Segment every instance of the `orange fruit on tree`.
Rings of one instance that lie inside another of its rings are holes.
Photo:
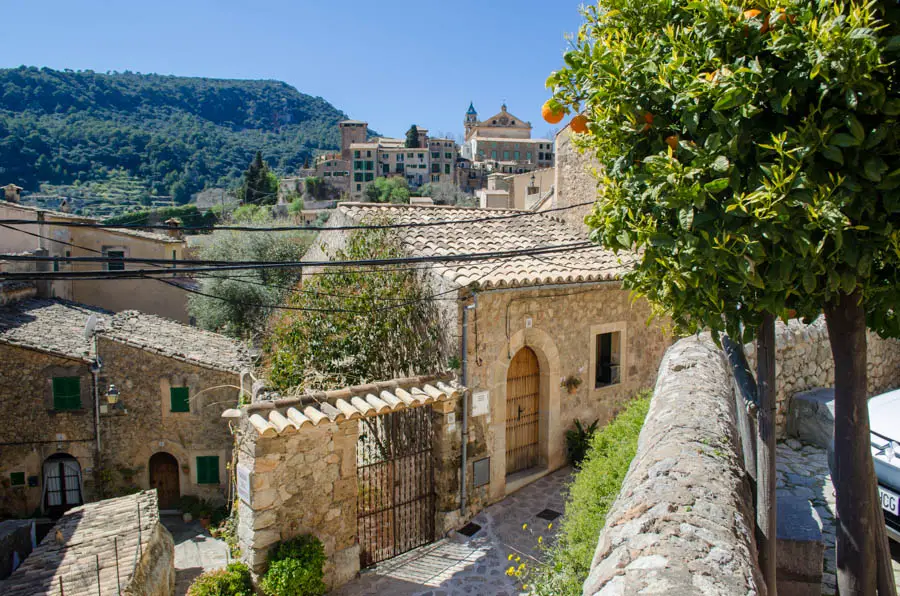
[[[745,20],[749,20],[757,17],[761,15],[763,11],[756,9],[752,9],[744,11],[743,15]]]
[[[678,146],[679,140],[677,135],[670,135],[665,140],[666,144],[674,151]]]
[[[542,116],[545,121],[551,124],[557,124],[565,117],[565,111],[562,107],[558,107],[558,104],[554,104],[549,100],[542,105]]]
[[[587,125],[588,121],[587,117],[582,114],[580,114],[571,119],[570,126],[573,132],[581,134],[586,133],[588,130]]]
[[[646,112],[643,117],[646,124],[651,125],[652,125],[654,120],[654,116],[651,112]]]

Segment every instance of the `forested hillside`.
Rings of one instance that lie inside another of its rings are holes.
[[[287,174],[302,166],[315,150],[339,148],[338,121],[347,116],[323,99],[303,94],[279,81],[225,80],[125,73],[102,74],[89,71],[60,71],[44,68],[0,69],[0,184],[14,182],[35,191],[39,183],[66,184],[104,179],[116,168],[146,181],[153,195],[173,195],[178,203],[186,201],[190,194],[209,186],[234,185],[259,149],[274,170]]]

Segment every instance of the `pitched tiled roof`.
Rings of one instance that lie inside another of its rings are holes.
[[[11,303],[0,307],[0,342],[52,353],[66,357],[88,360],[93,358],[93,342],[86,340],[84,336],[85,325],[91,314],[97,314],[99,321],[97,329],[102,331],[113,313],[94,307],[59,300],[43,299],[28,299]]]
[[[247,417],[250,426],[261,436],[270,437],[289,434],[324,423],[371,417],[442,401],[459,396],[463,389],[446,375],[426,377],[414,377],[374,383],[335,390],[307,394],[300,397],[262,401],[244,407],[239,411],[241,416]],[[230,417],[235,410],[223,412],[223,417]]]
[[[150,490],[127,496],[87,504],[70,510],[55,525],[38,546],[6,580],[0,581],[0,593],[6,596],[33,596],[39,594],[91,595],[120,593],[116,586],[121,586],[121,593],[134,593],[130,589],[135,560],[142,554],[145,558],[151,553],[150,542],[155,535],[155,528],[160,523],[156,491]]]
[[[248,350],[240,343],[227,337],[156,316],[132,311],[114,313],[86,305],[55,299],[26,299],[0,307],[0,342],[47,352],[78,359],[90,360],[94,357],[93,343],[84,337],[85,325],[91,314],[96,314],[99,320],[96,330],[103,337],[168,357],[221,370],[239,371],[249,366],[251,359]]]
[[[383,217],[395,223],[413,223],[498,217],[527,213],[521,216],[496,220],[412,228],[398,228],[402,238],[412,256],[431,256],[518,250],[584,242],[588,240],[586,233],[548,215],[512,210],[354,203],[341,203],[337,209],[352,222],[362,223]],[[612,280],[618,279],[629,270],[636,257],[630,253],[617,254],[597,246],[554,253],[488,260],[439,264],[433,270],[454,284],[482,289]]]
[[[154,315],[147,314],[136,311],[124,311],[116,314],[101,335],[128,345],[154,352],[168,357],[208,366],[213,368],[238,372],[250,365],[251,359],[249,352],[244,345],[226,336],[192,327]]]

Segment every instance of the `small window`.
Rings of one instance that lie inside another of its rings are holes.
[[[374,174],[372,173],[366,173],[365,176],[365,180],[366,182],[373,181],[374,179]]]
[[[24,472],[10,472],[10,485],[14,487],[17,486],[24,486],[26,481],[25,474]]]
[[[450,166],[449,164],[445,164],[445,174],[450,174]]]
[[[359,158],[360,156],[360,151],[356,150],[353,155],[354,155],[354,158]]]
[[[362,182],[363,178],[363,174],[359,172],[355,173],[354,174],[354,181],[357,182]]]
[[[62,411],[77,410],[81,408],[80,377],[56,377],[52,379],[53,406],[55,410]]]
[[[530,152],[526,152],[526,159],[527,161],[531,161],[532,159],[532,153]]]
[[[170,387],[170,412],[190,412],[189,387]]]
[[[361,190],[361,184],[357,184],[356,186],[356,190],[359,191]]]
[[[55,272],[59,272],[60,268],[59,264],[59,260],[58,258],[54,258],[53,263],[53,271]]]
[[[125,259],[125,250],[106,250],[106,257],[110,259]],[[113,262],[111,261],[106,264],[107,271],[121,271],[125,270],[125,266],[124,262]]]
[[[506,161],[510,160],[509,159],[509,151],[504,151],[503,154],[503,159]]]
[[[596,357],[595,388],[599,388],[619,383],[620,377],[621,332],[614,332],[598,334],[596,337]]]
[[[219,456],[199,456],[196,458],[197,464],[197,484],[219,484]]]

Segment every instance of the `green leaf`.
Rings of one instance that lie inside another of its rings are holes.
[[[816,285],[816,279],[811,269],[807,267],[804,272],[802,280],[803,288],[807,293],[811,293],[815,291]]]
[[[713,109],[719,111],[731,109],[745,104],[750,98],[750,94],[743,89],[732,87],[726,91],[720,99],[714,104]]]
[[[853,137],[857,140],[857,144],[860,144],[865,138],[865,131],[863,127],[857,119],[851,114],[847,114],[847,125]]]
[[[694,217],[694,212],[692,208],[688,207],[680,208],[678,216],[679,222],[683,230],[690,230],[692,226]]]
[[[821,153],[825,158],[842,165],[844,164],[843,156],[841,150],[836,147],[832,145],[827,145],[823,147]]]
[[[887,171],[888,167],[882,159],[878,157],[871,157],[865,160],[863,170],[863,175],[868,179],[875,182],[881,181],[883,174]]]
[[[829,142],[833,145],[840,147],[849,147],[858,146],[861,141],[854,137],[845,133],[839,133],[832,136]]]
[[[856,277],[852,272],[848,271],[844,271],[841,275],[841,288],[846,294],[850,294],[854,290],[856,286]]]
[[[673,238],[667,234],[658,232],[650,235],[649,239],[650,245],[657,247],[671,247],[675,245],[675,242]]]
[[[888,127],[885,125],[881,125],[876,128],[870,133],[863,144],[863,149],[870,149],[880,144],[886,137],[888,133]]]
[[[900,115],[900,99],[891,99],[886,101],[882,107],[882,112],[887,115],[891,116],[895,116]]]
[[[704,189],[713,194],[716,194],[725,190],[729,185],[729,178],[720,178],[715,180],[708,182],[704,184]]]
[[[719,155],[712,163],[712,169],[718,172],[726,172],[730,165],[730,163],[727,157],[723,155]]]

